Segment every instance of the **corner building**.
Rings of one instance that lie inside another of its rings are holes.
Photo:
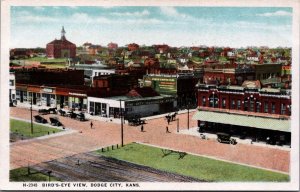
[[[289,90],[266,88],[261,88],[259,81],[245,81],[242,86],[227,86],[205,85],[198,85],[198,89],[197,93],[198,99],[198,110],[193,118],[198,121],[199,131],[213,133],[222,132],[229,133],[230,135],[239,137],[243,139],[247,138],[253,141],[267,141],[273,144],[284,145],[290,145],[291,139],[291,122],[290,118],[291,114],[291,91]]]

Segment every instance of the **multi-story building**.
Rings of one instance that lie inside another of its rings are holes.
[[[265,141],[269,139],[282,144],[290,144],[291,138],[291,122],[290,118],[291,114],[291,90],[266,88],[261,88],[259,81],[245,81],[242,86],[221,86],[201,84],[197,85],[198,91],[198,112],[195,114],[194,119],[198,120],[198,124],[201,130],[207,132],[223,132],[242,137],[248,137],[255,140]]]
[[[11,105],[15,100],[16,98],[16,89],[15,80],[15,76],[14,72],[10,72],[9,79],[9,100]]]
[[[59,40],[56,39],[52,41],[46,45],[46,53],[48,58],[74,58],[76,55],[76,45],[73,43],[67,40],[65,36],[66,31],[65,33],[64,27],[62,27],[61,35],[61,39]]]

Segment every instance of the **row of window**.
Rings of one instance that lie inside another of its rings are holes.
[[[235,100],[231,100],[229,105],[229,109],[242,110],[242,103],[244,107],[243,109],[244,111],[257,112],[261,112],[261,107],[262,103],[253,99],[245,100],[247,101],[242,101],[239,99]],[[276,103],[274,102],[264,101],[263,106],[264,106],[263,111],[264,113],[268,113],[275,114],[276,112]],[[214,108],[219,108],[219,98],[213,95],[214,96],[209,97],[208,102],[208,106]],[[291,106],[286,104],[282,103],[280,107],[280,114],[283,115],[290,115],[291,111]],[[225,109],[227,106],[226,104],[227,100],[226,98],[222,98],[220,107]],[[202,96],[202,106],[206,107],[207,103],[206,96]],[[269,106],[271,106],[270,110],[269,112]]]

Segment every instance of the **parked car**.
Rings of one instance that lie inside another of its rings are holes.
[[[220,143],[228,143],[234,145],[237,143],[235,139],[231,138],[231,136],[229,134],[225,133],[217,133],[217,141]]]
[[[59,121],[57,117],[50,117],[49,120],[50,118],[51,125],[58,126],[63,126],[63,124]]]
[[[85,121],[85,117],[84,113],[80,112],[82,113],[78,113],[76,116],[76,120],[77,119],[81,121]]]
[[[36,115],[34,116],[35,122],[41,123],[45,124],[43,123],[48,123],[48,121],[44,118],[39,115]]]

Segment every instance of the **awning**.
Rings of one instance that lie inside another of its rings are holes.
[[[197,111],[193,117],[194,120],[197,120],[211,122],[233,125],[249,127],[265,129],[272,130],[276,130],[286,132],[291,132],[291,121],[289,120],[284,120],[278,119],[250,116],[233,114],[216,112],[204,111]]]

